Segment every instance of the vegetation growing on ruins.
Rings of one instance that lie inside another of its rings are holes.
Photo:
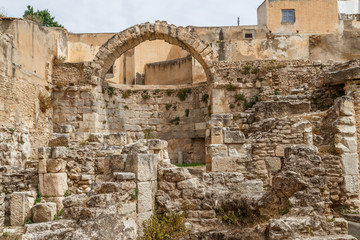
[[[143,236],[138,238],[138,240],[165,240],[169,239],[176,240],[182,239],[187,236],[188,236],[189,232],[185,225],[185,221],[186,221],[184,212],[180,213],[164,214],[157,211],[152,218],[144,222],[144,232]]]
[[[201,101],[205,103],[207,103],[209,98],[209,94],[205,93],[207,94],[202,95]]]
[[[189,88],[185,88],[183,89],[179,89],[177,95],[177,96],[181,101],[185,101],[187,97],[188,94],[191,94],[191,89]]]
[[[28,5],[27,8],[27,10],[25,10],[23,17],[26,19],[34,21],[41,25],[48,27],[59,27],[64,28],[64,26],[63,26],[56,21],[55,22],[55,17],[52,17],[48,9],[34,11],[34,9],[32,6]]]
[[[171,120],[170,121],[171,124],[179,125],[180,121],[180,119],[181,118],[177,117]]]

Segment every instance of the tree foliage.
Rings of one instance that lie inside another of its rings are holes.
[[[63,28],[63,26],[53,19],[55,19],[55,17],[52,17],[48,9],[42,10],[38,10],[35,12],[33,7],[29,5],[27,7],[27,10],[25,10],[23,17],[26,19],[32,20],[40,24],[41,25],[49,27],[59,27]]]

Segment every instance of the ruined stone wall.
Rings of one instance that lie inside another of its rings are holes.
[[[192,84],[192,58],[190,55],[186,57],[170,61],[166,61],[147,64],[145,66],[145,79],[144,81],[145,85],[169,85]]]
[[[0,21],[0,47],[1,51],[0,62],[0,120],[2,127],[14,130],[16,132],[29,134],[28,142],[31,146],[31,154],[26,158],[36,158],[36,148],[46,143],[51,131],[51,120],[52,114],[50,94],[51,96],[51,71],[54,58],[66,56],[66,36],[62,30],[44,28],[32,22],[23,20],[2,18]]]

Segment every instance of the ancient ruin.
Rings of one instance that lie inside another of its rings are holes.
[[[61,28],[46,28],[28,20],[13,18],[0,18],[0,214],[1,239],[153,239],[144,237],[154,216],[183,216],[182,236],[162,239],[308,239],[349,240],[359,237],[360,194],[359,190],[360,114],[360,15],[340,12],[341,0],[266,0],[258,9],[259,26],[199,27],[178,27],[163,21],[139,24],[114,34],[73,34]],[[323,21],[314,17],[314,24],[304,21],[309,17],[301,9],[323,11]]]

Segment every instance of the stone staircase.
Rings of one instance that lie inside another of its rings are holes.
[[[43,223],[27,224],[25,226],[25,232],[27,233],[22,236],[22,240],[37,240],[48,239],[57,240],[70,239],[66,237],[69,233],[75,230],[76,222],[73,220],[61,220],[57,221]]]

